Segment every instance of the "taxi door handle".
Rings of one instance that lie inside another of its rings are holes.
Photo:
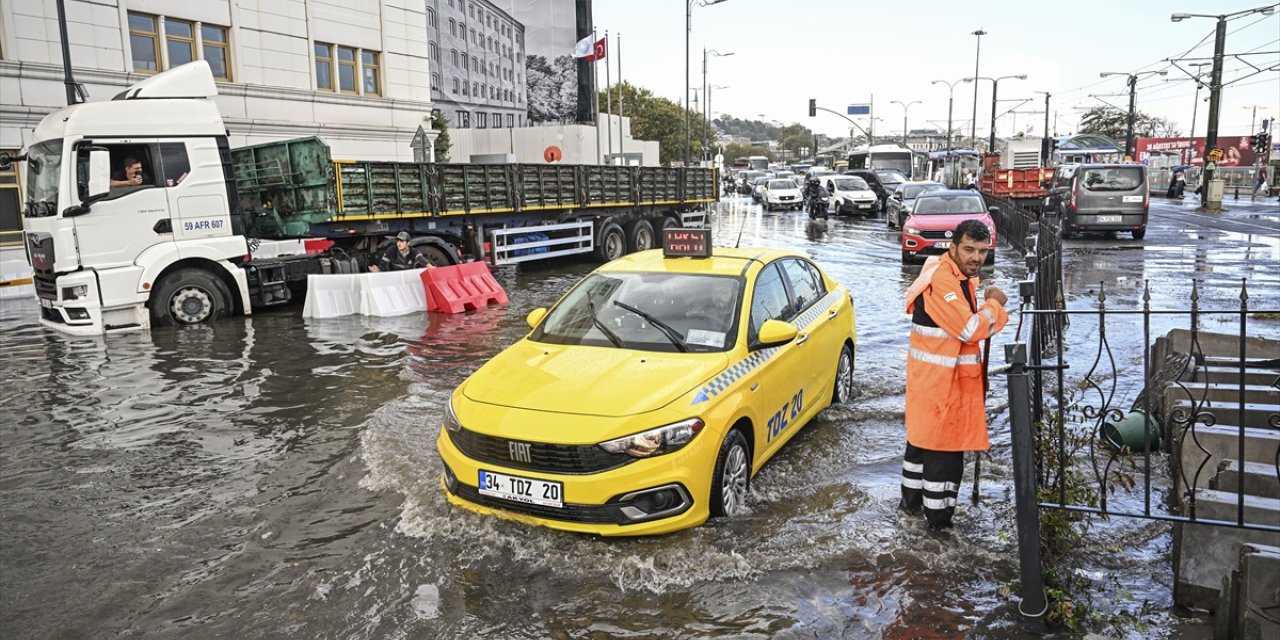
[[[838,310],[833,309],[828,312],[828,320],[832,320],[836,318],[838,314]]]
[[[809,338],[809,334],[803,334],[797,338],[796,343],[797,345],[805,343]]]

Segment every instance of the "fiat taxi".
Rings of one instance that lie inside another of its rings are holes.
[[[681,244],[671,240],[677,233],[702,230],[664,230],[664,248],[636,253],[604,265],[582,279],[549,310],[536,308],[526,318],[533,331],[480,367],[452,393],[436,445],[444,465],[442,483],[451,504],[552,528],[610,536],[659,534],[702,524],[710,517],[743,514],[752,476],[821,409],[850,398],[856,346],[855,313],[851,293],[803,255],[778,250],[711,248],[710,239]]]

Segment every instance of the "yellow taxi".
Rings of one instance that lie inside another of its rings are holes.
[[[444,466],[442,482],[451,503],[470,509],[558,529],[609,536],[658,534],[699,525],[710,517],[743,514],[752,476],[823,408],[850,398],[856,345],[855,313],[851,294],[803,255],[776,250],[711,248],[708,237],[703,257],[672,257],[661,249],[636,253],[606,264],[582,279],[553,308],[532,310],[527,319],[533,331],[479,368],[452,393],[437,444]]]

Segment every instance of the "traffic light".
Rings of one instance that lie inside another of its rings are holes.
[[[1264,153],[1270,145],[1270,133],[1263,131],[1254,134],[1251,139],[1251,147],[1254,152],[1258,154]]]
[[[817,105],[816,104],[816,99],[809,99],[809,116],[812,117],[816,116]]]

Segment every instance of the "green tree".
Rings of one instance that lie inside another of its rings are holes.
[[[778,144],[779,148],[788,151],[795,158],[801,158],[802,154],[800,152],[802,148],[808,148],[810,158],[816,151],[814,147],[814,137],[812,131],[802,125],[793,123],[782,128],[779,133]]]
[[[664,164],[683,160],[685,145],[685,113],[680,105],[668,99],[654,95],[650,90],[625,82],[610,88],[614,95],[608,100],[604,91],[598,93],[599,108],[601,113],[607,113],[610,105],[615,112],[619,109],[618,96],[622,96],[622,114],[631,119],[631,133],[635,139],[657,141],[660,145],[660,162]],[[689,116],[691,147],[691,159],[695,162],[702,157],[703,115],[693,111]],[[714,143],[714,133],[709,137]]]
[[[1126,138],[1128,125],[1128,112],[1123,110],[1108,106],[1098,106],[1085,113],[1081,119],[1081,133],[1103,134],[1121,142]],[[1172,137],[1181,134],[1176,124],[1168,119],[1156,117],[1139,111],[1135,114],[1134,137]]]
[[[438,163],[448,163],[451,146],[450,138],[448,132],[449,121],[442,111],[437,109],[432,111],[431,124],[433,129],[438,132],[434,146],[434,161]]]

